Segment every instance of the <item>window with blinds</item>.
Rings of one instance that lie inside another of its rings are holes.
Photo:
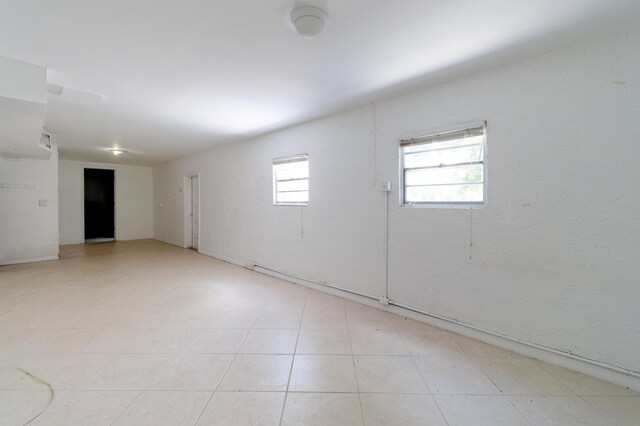
[[[433,205],[483,205],[486,200],[486,123],[462,129],[427,135],[401,141],[401,160],[402,204],[410,206]]]
[[[307,153],[292,156],[273,159],[273,200],[274,205],[307,205],[309,200],[309,161]]]

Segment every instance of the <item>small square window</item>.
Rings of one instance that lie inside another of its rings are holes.
[[[298,155],[273,159],[273,201],[274,205],[307,205],[309,200],[309,162],[307,153]]]
[[[486,169],[486,125],[476,126],[424,136],[401,141],[401,162],[402,204],[408,206],[432,206],[455,205],[466,206],[483,205],[486,200],[485,187]]]

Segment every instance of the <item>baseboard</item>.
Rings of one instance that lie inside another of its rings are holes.
[[[259,270],[252,269],[256,272],[282,279],[305,287],[340,297],[352,301],[418,321],[455,333],[487,343],[516,353],[558,366],[582,373],[632,390],[640,392],[640,374],[633,372],[629,373],[618,371],[623,369],[613,366],[601,365],[573,354],[565,353],[551,348],[547,348],[531,343],[518,341],[512,338],[479,330],[470,325],[463,324],[444,318],[439,318],[403,307],[391,305],[385,305],[377,301],[377,297],[353,294],[345,290],[339,289],[293,277],[280,273],[267,270]],[[203,253],[211,257],[243,267],[248,267],[245,263],[229,258],[225,258],[211,254]]]
[[[154,237],[150,236],[129,237],[125,238],[120,238],[119,235],[116,239],[116,241],[131,241],[150,240],[155,239]]]
[[[84,240],[76,240],[78,241],[66,242],[60,242],[59,246],[68,245],[72,245],[83,244],[84,242]]]
[[[156,237],[151,238],[154,239],[158,241],[173,245],[183,248],[184,248],[182,243],[180,243],[170,240],[162,238]]]
[[[248,266],[247,265],[236,259],[231,258],[224,256],[218,255],[214,253],[209,252],[205,250],[200,250],[199,248],[198,253],[199,253],[215,259],[218,260],[238,266],[244,267]]]
[[[37,257],[21,259],[5,260],[0,260],[0,265],[7,265],[27,263],[38,262],[43,261],[58,260],[58,256],[56,253],[56,255]]]

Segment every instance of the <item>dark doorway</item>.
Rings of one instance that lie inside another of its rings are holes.
[[[84,168],[84,212],[85,240],[96,239],[114,239],[115,232],[114,215],[115,206],[114,191],[114,170],[96,169]]]

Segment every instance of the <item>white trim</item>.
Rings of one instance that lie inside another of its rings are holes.
[[[237,259],[232,258],[220,255],[204,250],[200,250],[198,253],[202,254],[217,260],[232,264],[238,266],[245,267],[246,269],[247,265],[248,264],[243,264],[243,262]]]
[[[172,240],[166,239],[159,237],[155,236],[151,238],[150,238],[158,241],[172,245],[177,246],[181,248],[184,248],[182,243],[178,243],[178,242]]]
[[[72,241],[60,242],[59,245],[61,246],[68,245],[72,245],[83,244],[84,242],[84,240],[74,240],[76,241]]]
[[[4,260],[0,260],[0,265],[7,265],[27,263],[38,262],[43,261],[58,260],[59,258],[57,254],[55,255],[45,256],[29,258],[22,259]]]

